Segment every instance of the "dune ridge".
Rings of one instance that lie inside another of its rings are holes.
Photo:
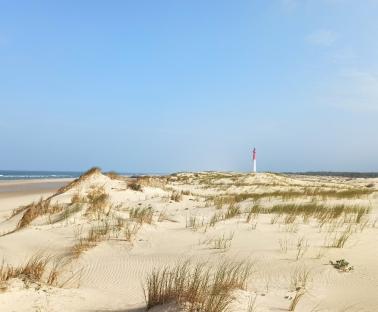
[[[378,258],[377,231],[378,178],[356,178],[307,176],[266,173],[250,174],[215,172],[180,173],[165,176],[122,177],[114,173],[103,174],[99,168],[93,168],[55,193],[28,205],[14,208],[12,213],[0,220],[0,251],[5,267],[17,268],[38,253],[47,257],[46,272],[50,272],[55,263],[59,271],[53,285],[48,283],[48,273],[43,273],[37,280],[21,274],[2,281],[3,289],[0,311],[29,311],[33,309],[41,311],[144,311],[148,305],[151,311],[185,311],[189,305],[173,296],[170,301],[149,305],[144,296],[149,291],[147,282],[155,270],[173,267],[188,260],[194,267],[198,264],[217,266],[225,260],[232,262],[238,261],[251,263],[251,273],[242,289],[234,289],[228,293],[226,308],[230,311],[339,311],[347,308],[351,311],[376,311],[378,300],[374,294],[378,291],[378,269],[374,261]],[[347,272],[334,268],[329,262],[347,258],[353,268]]]

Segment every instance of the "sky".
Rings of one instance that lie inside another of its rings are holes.
[[[251,171],[251,150],[256,146],[258,171],[378,171],[378,0],[194,0],[54,1],[0,1],[0,170],[85,170],[93,166],[121,172],[165,172],[206,170]]]

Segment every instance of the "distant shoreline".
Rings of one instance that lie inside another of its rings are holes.
[[[40,181],[48,182],[49,181],[56,181],[64,179],[73,179],[77,178],[85,172],[71,171],[45,171],[11,170],[0,170],[0,183],[16,181],[22,183]],[[378,172],[365,172],[321,171],[306,171],[302,172],[272,172],[277,173],[292,175],[315,176],[323,176],[353,178],[378,178]],[[117,173],[120,175],[129,177],[136,176],[144,176],[148,175],[152,176],[161,175],[168,175],[172,173],[153,173],[129,172],[127,173]],[[241,172],[244,173],[249,173],[247,172]]]
[[[72,179],[77,178],[85,172],[83,171],[39,171],[17,170],[0,170],[0,182],[5,181],[22,181],[45,180],[51,180],[68,179]],[[120,172],[116,173],[123,176],[131,176],[152,175],[150,176],[159,175],[166,175],[166,173],[162,174],[163,173],[153,173],[131,172],[124,173]]]
[[[65,178],[63,179],[38,179],[16,180],[0,180],[0,194],[1,196],[21,194],[31,194],[45,192],[52,192],[57,190],[63,186],[67,184],[74,179],[70,178]]]

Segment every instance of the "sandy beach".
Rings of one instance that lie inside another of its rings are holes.
[[[47,197],[53,194],[57,190],[61,187],[73,180],[71,179],[54,179],[32,180],[0,180],[0,217],[2,220],[16,207],[22,206],[38,200],[42,197]]]
[[[4,197],[8,197],[12,195],[12,194],[17,197],[24,194],[40,194],[48,192],[53,192],[72,181],[72,179],[47,179],[39,180],[41,179],[36,180],[36,179],[32,180],[0,180],[0,196]]]
[[[0,182],[1,221],[0,226],[0,255],[4,260],[1,277],[0,311],[145,311],[147,306],[152,311],[185,311],[195,298],[210,307],[203,294],[184,298],[172,294],[168,302],[151,300],[155,294],[148,282],[153,274],[164,268],[176,276],[177,264],[189,263],[189,271],[199,264],[214,269],[226,261],[228,268],[240,262],[250,268],[242,283],[222,293],[229,311],[319,311],[376,311],[378,306],[378,283],[377,200],[378,179],[360,179],[283,175],[267,173],[249,174],[210,172],[184,173],[161,177],[143,177],[131,180],[114,175],[106,176],[96,169],[77,180]],[[30,273],[24,266],[43,259],[41,274]],[[350,263],[337,266],[336,261],[344,259]],[[189,274],[185,278],[189,284],[194,275]],[[163,276],[159,276],[158,283],[164,284]],[[215,287],[210,281],[207,287]]]

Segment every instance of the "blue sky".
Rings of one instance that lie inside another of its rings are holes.
[[[84,170],[96,164],[106,170],[156,172],[191,170],[227,170],[246,171],[251,169],[251,148],[257,147],[258,169],[274,171],[331,170],[358,171],[378,171],[378,0],[265,0],[117,1],[0,1],[0,169]]]

